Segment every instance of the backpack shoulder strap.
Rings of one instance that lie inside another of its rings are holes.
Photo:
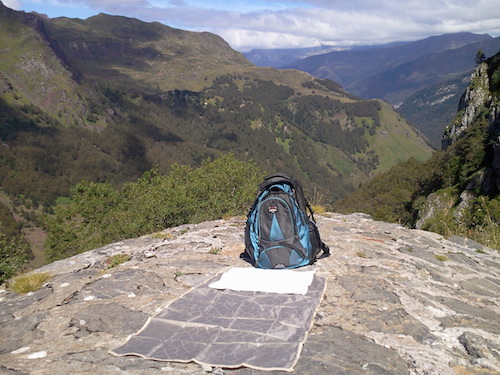
[[[329,256],[330,256],[330,251],[329,246],[328,246],[323,242],[321,242],[321,246],[322,254],[315,259],[320,259],[325,258]]]

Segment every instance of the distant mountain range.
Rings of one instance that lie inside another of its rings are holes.
[[[406,101],[420,90],[428,91],[434,85],[461,77],[470,75],[475,65],[475,57],[478,50],[482,50],[487,58],[500,50],[500,38],[494,38],[488,35],[480,35],[469,33],[457,33],[430,37],[419,41],[394,45],[373,47],[368,49],[336,51],[319,54],[283,64],[281,68],[299,69],[310,73],[317,77],[330,79],[338,83],[347,91],[365,99],[380,98],[403,109],[401,113],[408,114]],[[410,116],[413,124],[427,136],[434,145],[438,145],[447,122],[438,124],[435,120],[432,125],[420,118]],[[419,107],[423,112],[445,112],[454,107],[443,120],[450,120],[454,117],[458,100],[452,105],[447,104],[450,97],[443,103],[445,108],[439,108],[442,104],[434,101],[428,109],[426,102],[420,102]],[[245,54],[254,63],[262,62],[265,51],[261,51]],[[274,56],[277,51],[268,51],[269,55]],[[465,89],[465,85],[460,85],[458,91]],[[282,56],[293,56],[282,51]],[[293,50],[297,56],[300,51]],[[260,59],[253,59],[258,55]]]
[[[304,48],[293,48],[271,49],[254,49],[248,52],[244,53],[245,57],[254,64],[258,66],[265,67],[283,68],[285,66],[298,60],[301,60],[313,56],[326,54],[335,51],[358,51],[377,48],[384,48],[406,44],[409,42],[395,42],[381,45],[373,45],[349,47],[331,46],[323,46]]]

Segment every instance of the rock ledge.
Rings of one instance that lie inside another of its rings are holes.
[[[456,237],[448,240],[436,234],[376,221],[363,214],[344,215],[329,213],[317,219],[323,240],[331,247],[332,255],[311,266],[328,280],[327,290],[295,371],[299,374],[436,374],[500,374],[500,264],[498,251]],[[204,368],[193,363],[186,364],[150,361],[135,357],[114,357],[107,351],[122,344],[128,335],[137,331],[149,317],[164,309],[172,300],[215,275],[232,267],[250,266],[238,257],[244,247],[243,241],[244,219],[234,218],[172,228],[152,235],[116,243],[41,267],[38,271],[52,273],[49,282],[39,291],[21,296],[0,288],[0,373],[9,375],[118,374],[204,374],[209,373],[247,375],[261,372],[243,368],[235,370]],[[108,270],[104,260],[117,253],[128,253],[132,260]]]

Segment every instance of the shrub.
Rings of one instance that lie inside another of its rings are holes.
[[[160,174],[157,170],[150,170],[135,182],[126,183],[119,191],[107,183],[80,183],[72,189],[71,203],[57,206],[52,216],[46,216],[44,221],[48,235],[46,246],[47,261],[60,259],[116,241],[139,236],[182,224],[193,223],[245,214],[255,198],[255,191],[263,176],[254,163],[238,161],[231,153],[214,160],[206,160],[197,168],[173,164],[171,172],[167,175]]]
[[[6,236],[2,230],[2,225],[0,221],[0,284],[11,278],[20,270],[22,266],[27,260],[27,245],[18,240],[14,239],[7,240]]]

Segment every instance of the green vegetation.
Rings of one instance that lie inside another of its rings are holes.
[[[496,54],[496,55],[489,59],[488,68],[488,73],[490,85],[490,91],[498,97],[500,94],[500,54]]]
[[[341,212],[350,212],[361,211],[371,214],[375,219],[399,223],[412,227],[420,217],[432,207],[434,213],[420,224],[422,229],[433,231],[448,236],[456,234],[471,238],[493,248],[500,249],[500,195],[494,179],[495,171],[492,165],[496,152],[498,156],[498,123],[494,126],[490,125],[489,108],[487,103],[477,109],[474,120],[445,151],[435,152],[431,158],[424,162],[411,159],[392,168],[386,172],[376,176],[351,195],[333,206]],[[500,53],[487,61],[490,86],[495,96],[492,103],[498,103],[498,89],[494,80],[500,70]],[[453,124],[458,126],[461,118],[460,112]],[[467,195],[461,195],[465,190]]]
[[[397,161],[413,156],[425,160],[430,154],[430,149],[410,131],[407,124],[398,122],[395,116],[388,114],[391,109],[375,100],[348,103],[326,96],[297,96],[290,87],[267,81],[240,76],[222,76],[215,79],[214,84],[200,92],[176,90],[154,94],[130,93],[107,84],[99,86],[94,99],[89,102],[87,118],[91,112],[97,121],[91,127],[65,126],[36,106],[23,106],[19,103],[8,104],[0,99],[0,108],[5,115],[0,121],[0,137],[7,147],[0,147],[0,178],[3,188],[11,196],[22,194],[32,199],[36,205],[50,206],[58,199],[69,196],[70,189],[81,180],[110,183],[115,187],[136,179],[153,167],[164,173],[170,172],[171,164],[178,163],[196,166],[207,157],[215,157],[222,152],[234,152],[240,160],[253,160],[264,170],[271,172],[283,170],[300,178],[305,185],[317,188],[332,201],[341,198],[372,173],[387,169]],[[404,141],[397,142],[397,136],[389,135],[394,131],[403,133]]]
[[[482,49],[480,49],[476,52],[475,61],[477,65],[481,64],[486,58],[485,54]]]
[[[46,252],[47,260],[55,260],[121,239],[161,230],[169,226],[246,213],[262,174],[284,171],[300,179],[311,195],[312,190],[321,199],[318,204],[326,206],[351,192],[371,175],[410,157],[425,160],[431,151],[389,107],[379,100],[358,100],[332,81],[315,79],[298,71],[254,67],[239,53],[231,49],[220,37],[207,33],[193,33],[123,17],[101,15],[84,20],[62,18],[49,19],[0,7],[2,22],[0,41],[6,44],[0,64],[0,188],[17,205],[32,205],[30,221],[37,220],[41,211],[45,213],[43,224],[48,233]],[[394,129],[405,136],[403,146],[395,148],[396,137],[390,134]],[[224,154],[234,154],[229,160]]]
[[[0,221],[0,284],[1,284],[15,275],[19,272],[22,266],[27,260],[27,255],[28,245],[17,238],[8,237],[3,231],[3,226]]]
[[[436,152],[432,158],[424,163],[411,159],[394,167],[390,170],[377,176],[346,198],[334,204],[334,209],[344,213],[355,212],[364,212],[372,215],[375,219],[390,222],[397,222],[410,227],[414,226],[420,210],[424,209],[430,193],[434,192],[438,195],[436,199],[444,206],[440,209],[436,209],[434,215],[423,224],[422,229],[439,233],[447,237],[456,234],[474,239],[490,247],[500,249],[500,198],[498,194],[490,195],[479,193],[471,202],[466,212],[457,220],[454,213],[461,201],[459,194],[475,176],[472,165],[477,167],[478,157],[471,154],[467,156],[457,156],[452,154],[452,149],[445,152]],[[472,149],[465,144],[473,140],[466,137],[457,143],[453,150]],[[477,154],[483,154],[483,149],[477,149]],[[450,164],[449,159],[461,160]]]
[[[222,248],[218,248],[214,247],[215,248],[211,248],[209,251],[210,254],[216,255],[220,253],[221,249]]]
[[[371,180],[363,185],[351,195],[335,204],[334,209],[343,212],[364,212],[370,214],[376,219],[391,222],[400,222],[407,225],[411,224],[414,214],[412,209],[413,199],[420,194],[425,194],[428,181],[432,181],[435,171],[427,166],[435,164],[435,157],[424,164],[412,158],[405,162],[399,164],[388,171],[380,174],[376,176]]]
[[[446,261],[450,259],[446,256],[441,254],[435,254],[434,257],[438,260],[442,262],[445,262]]]
[[[148,171],[136,181],[124,184],[121,189],[116,189],[108,183],[81,183],[72,188],[72,203],[57,206],[53,215],[47,215],[45,220],[48,236],[46,247],[47,260],[51,261],[60,259],[116,241],[151,233],[168,227],[220,218],[224,216],[245,214],[255,197],[256,187],[264,177],[253,163],[245,163],[238,161],[231,153],[214,160],[206,160],[198,169],[175,164],[168,175],[164,175],[155,170]]]
[[[18,294],[23,294],[38,290],[42,287],[45,282],[52,276],[47,273],[28,273],[18,276],[13,279],[11,284],[9,285],[9,289]]]
[[[132,258],[127,254],[115,254],[115,255],[108,257],[105,261],[106,268],[108,269],[116,267],[119,265],[128,261]]]

